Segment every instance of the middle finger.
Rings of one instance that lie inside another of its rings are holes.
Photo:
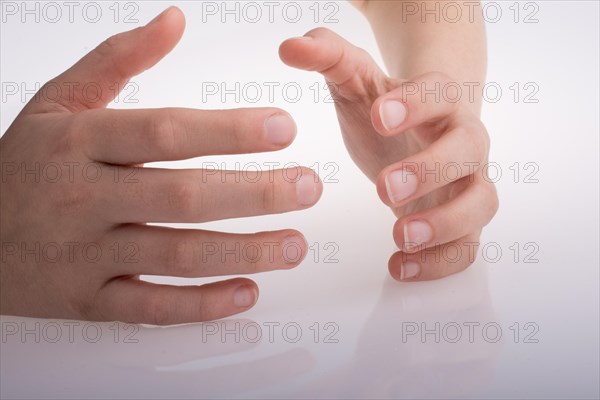
[[[281,213],[308,208],[316,203],[322,192],[322,184],[318,176],[310,169],[302,167],[261,171],[231,171],[200,169],[169,169],[116,167],[123,170],[122,176],[129,174],[130,180],[123,179],[118,183],[104,182],[108,185],[114,184],[115,190],[99,191],[98,200],[102,206],[97,208],[104,211],[104,219],[112,223],[172,222],[177,223],[196,223],[224,219]]]

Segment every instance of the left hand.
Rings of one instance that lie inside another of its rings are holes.
[[[397,280],[414,281],[438,279],[463,270],[474,262],[482,228],[492,219],[498,208],[498,199],[495,187],[484,174],[489,152],[489,135],[469,101],[451,92],[458,84],[440,72],[430,72],[409,80],[391,78],[380,69],[367,52],[351,44],[328,29],[318,28],[309,32],[302,38],[289,39],[280,46],[280,57],[288,65],[305,70],[321,72],[330,84],[343,137],[350,155],[362,171],[375,183],[381,200],[392,209],[398,218],[393,230],[394,239],[401,251],[394,254],[389,261],[390,274]]]

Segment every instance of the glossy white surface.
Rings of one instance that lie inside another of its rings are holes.
[[[195,325],[161,328],[103,324],[41,320],[2,316],[0,396],[4,398],[55,398],[110,397],[161,398],[228,397],[279,398],[284,397],[599,398],[599,303],[598,24],[598,2],[537,2],[539,23],[515,23],[507,3],[500,3],[506,17],[489,27],[489,82],[497,82],[504,93],[498,102],[485,104],[483,117],[493,141],[491,159],[501,166],[499,214],[483,233],[482,243],[494,247],[465,272],[437,282],[401,284],[388,277],[387,260],[395,250],[391,234],[394,218],[377,197],[372,184],[360,174],[344,150],[332,105],[314,101],[310,85],[323,82],[319,76],[289,69],[277,59],[277,46],[287,37],[300,35],[318,25],[325,25],[379,57],[367,23],[348,5],[339,2],[338,24],[314,24],[306,2],[301,4],[304,15],[298,23],[220,23],[216,18],[202,24],[201,5],[190,2],[177,4],[187,13],[188,29],[178,48],[154,69],[133,80],[139,85],[138,104],[116,104],[120,107],[182,106],[204,108],[273,105],[289,110],[299,125],[296,143],[280,153],[225,158],[233,168],[236,162],[291,161],[318,168],[322,177],[335,171],[318,205],[306,212],[203,224],[217,230],[247,232],[288,227],[299,229],[316,248],[298,269],[257,275],[262,297],[253,309],[235,319]],[[108,16],[95,25],[76,18],[76,23],[21,23],[19,18],[9,18],[1,30],[1,82],[44,82],[67,67],[106,36],[133,25],[113,22]],[[272,103],[267,96],[257,103],[211,100],[203,104],[201,97],[202,82],[238,82],[297,82],[305,94],[294,104],[278,93]],[[1,125],[3,133],[23,104],[14,96],[1,104]],[[137,17],[144,22],[168,4],[141,1]],[[526,82],[537,84],[536,103],[524,103]],[[171,165],[193,167],[223,158],[192,160]],[[410,328],[435,330],[440,334],[410,335]],[[522,90],[516,102],[510,87],[517,81]],[[531,172],[538,183],[526,183],[525,175]],[[518,180],[509,166],[520,163]],[[253,343],[258,327],[263,337]],[[161,279],[168,282],[188,282],[182,279]],[[463,335],[456,340],[457,326]],[[503,250],[497,258],[494,248]]]

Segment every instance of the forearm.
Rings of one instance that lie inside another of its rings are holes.
[[[475,2],[456,3],[444,13],[444,2],[439,0],[423,2],[403,1],[372,0],[353,3],[367,18],[374,32],[386,66],[391,77],[404,78],[414,77],[426,72],[439,71],[448,75],[460,85],[463,93],[461,99],[478,115],[481,107],[481,89],[485,81],[486,67],[486,45],[485,28],[480,6]],[[471,99],[468,85],[474,85],[474,82],[478,84]],[[450,22],[457,16],[456,9],[460,7],[461,17],[455,22]],[[425,9],[431,12],[436,9],[437,15],[425,13]]]

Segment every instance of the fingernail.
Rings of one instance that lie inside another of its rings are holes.
[[[387,195],[392,203],[397,203],[407,198],[411,195],[416,192],[418,183],[416,175],[414,173],[404,170],[396,170],[398,171],[393,171],[388,174],[385,179]]]
[[[300,178],[296,183],[296,188],[297,198],[300,205],[305,206],[314,204],[317,200],[318,195],[317,192],[317,182],[315,182],[315,177],[311,174],[303,174]]]
[[[404,104],[398,101],[392,100],[387,100],[382,103],[380,107],[380,116],[383,124],[386,130],[390,131],[396,129],[405,120],[407,112]]]
[[[268,118],[265,123],[266,135],[266,140],[270,143],[277,146],[288,144],[294,139],[296,132],[296,126],[293,120],[289,116],[281,114],[277,114]]]
[[[169,7],[163,11],[148,23],[146,26],[150,25],[156,22],[164,16],[170,12],[170,10],[174,7],[170,6],[172,7]]]
[[[257,292],[255,288],[251,286],[247,285],[245,286],[241,286],[235,290],[233,297],[234,304],[238,307],[243,308],[249,307],[253,305],[256,301],[257,297]]]
[[[416,277],[419,273],[420,272],[420,268],[419,264],[413,261],[406,261],[402,264],[400,278],[402,280],[413,278]]]
[[[432,237],[433,232],[431,226],[427,222],[418,220],[414,220],[404,225],[404,251],[410,251],[421,245],[430,241]]]
[[[296,263],[303,259],[304,255],[303,251],[304,245],[304,240],[297,236],[290,236],[284,240],[282,246],[283,258],[285,262],[289,264]]]

